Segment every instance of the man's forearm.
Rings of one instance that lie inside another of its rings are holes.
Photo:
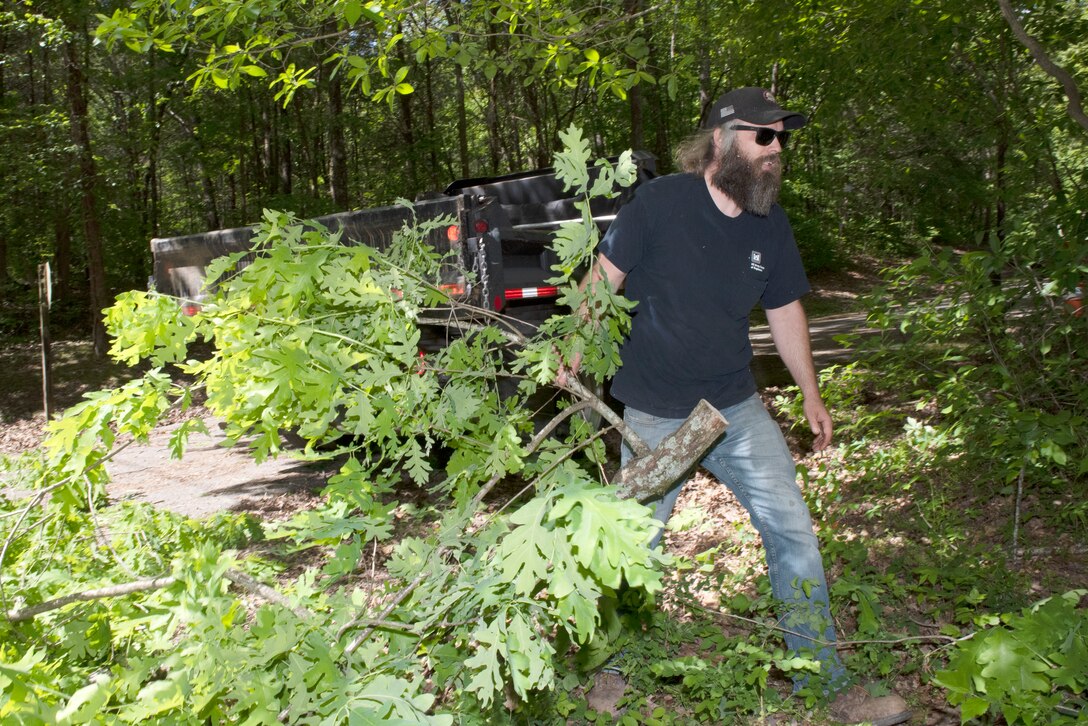
[[[814,451],[821,451],[832,443],[834,425],[820,394],[811,349],[807,320],[800,301],[795,301],[785,306],[766,310],[768,321],[775,346],[801,391],[804,398],[803,405],[805,416],[814,435],[813,446]]]
[[[767,317],[773,341],[780,357],[784,362],[794,381],[806,398],[819,397],[819,388],[811,348],[807,319],[801,301],[795,301],[785,306],[766,310]]]

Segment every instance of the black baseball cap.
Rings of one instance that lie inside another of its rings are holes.
[[[777,103],[772,93],[765,89],[757,87],[744,87],[724,93],[711,108],[703,127],[709,129],[714,128],[728,121],[735,120],[758,124],[769,124],[782,120],[785,130],[794,130],[802,128],[807,122],[806,116],[784,110]]]

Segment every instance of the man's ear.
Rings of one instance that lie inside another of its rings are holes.
[[[715,148],[719,153],[722,149],[722,126],[717,126],[713,131],[713,137]]]

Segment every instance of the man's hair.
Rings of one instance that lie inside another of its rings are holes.
[[[678,169],[684,172],[702,176],[707,168],[716,158],[718,152],[715,146],[713,134],[716,129],[721,129],[721,134],[723,151],[728,152],[732,147],[736,137],[736,131],[730,127],[727,123],[711,129],[699,129],[682,141],[677,147],[674,154],[674,160]]]

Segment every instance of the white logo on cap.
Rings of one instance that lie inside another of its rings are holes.
[[[720,117],[724,118],[733,114],[734,112],[734,106],[726,106],[721,109],[720,113]]]

